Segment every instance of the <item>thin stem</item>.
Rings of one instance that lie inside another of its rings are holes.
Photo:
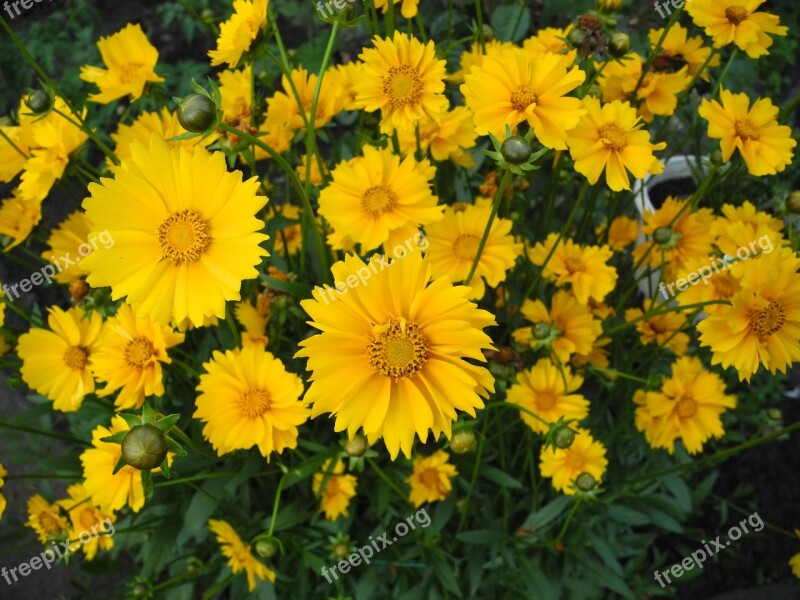
[[[0,420],[0,428],[4,428],[23,432],[72,442],[87,446],[91,446],[91,444],[85,440],[80,439],[70,435],[56,432],[49,432],[29,427],[22,425],[18,425],[5,420]]]
[[[565,534],[572,519],[583,500],[583,497],[578,497],[574,503],[562,527],[557,536],[555,541],[557,542],[562,540]]]
[[[407,495],[394,483],[382,469],[380,469],[373,459],[367,457],[366,461],[370,466],[382,480],[406,502],[409,502]]]
[[[289,472],[285,472],[280,479],[277,488],[275,495],[273,506],[273,510],[268,531],[268,536],[272,536],[276,522],[280,503],[280,499],[285,479]]]
[[[485,54],[486,50],[483,16],[482,5],[481,0],[475,0],[475,6],[477,23],[478,31],[478,38],[480,45],[482,54]]]
[[[494,204],[479,244],[475,257],[473,261],[468,275],[463,284],[468,286],[474,275],[487,241],[493,224],[499,209],[500,205],[504,198],[505,191],[512,177],[512,172],[507,169],[502,178],[496,194]]]
[[[723,81],[734,61],[736,57],[738,52],[738,48],[734,47],[732,51],[728,61],[721,74],[718,80],[712,97],[718,97],[721,90],[722,85]]]

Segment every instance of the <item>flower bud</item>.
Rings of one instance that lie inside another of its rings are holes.
[[[183,99],[178,109],[178,121],[185,130],[196,133],[204,132],[214,124],[216,117],[216,108],[212,100],[205,96],[198,94],[192,94]]]
[[[165,436],[162,431],[153,425],[147,424],[133,426],[121,443],[122,456],[127,464],[139,470],[151,470],[162,464],[166,457],[168,448]]]
[[[577,487],[582,491],[588,492],[594,489],[597,484],[597,480],[590,474],[586,472],[581,472],[583,473],[579,474],[575,481]]]
[[[457,454],[465,454],[474,450],[476,445],[476,439],[474,433],[471,429],[464,429],[453,434],[453,436],[450,442],[450,447],[453,452]]]
[[[512,136],[503,141],[501,148],[501,153],[504,159],[509,163],[515,165],[523,164],[529,160],[531,155],[531,147],[529,142],[524,138],[520,136]]]
[[[37,89],[27,96],[25,100],[25,104],[33,113],[38,114],[45,113],[51,109],[53,105],[53,100],[52,96],[43,90]]]
[[[347,557],[350,553],[350,548],[349,544],[343,542],[339,542],[334,545],[332,549],[332,554],[337,558],[343,558]]]
[[[617,32],[612,35],[609,41],[608,48],[611,55],[615,57],[622,57],[630,51],[631,47],[631,42],[629,37],[626,33]]]
[[[607,12],[613,11],[619,8],[623,0],[595,0],[595,3],[598,10],[609,11]]]
[[[717,165],[721,165],[725,163],[723,156],[720,150],[714,150],[709,156],[711,164]]]
[[[557,429],[552,438],[553,443],[557,448],[566,449],[572,445],[575,439],[575,434],[572,430],[565,426]]]
[[[658,227],[654,232],[653,237],[654,241],[659,244],[665,244],[669,243],[672,239],[673,232],[671,228],[667,226]]]
[[[357,434],[351,439],[344,443],[343,447],[348,456],[355,457],[363,455],[367,448],[367,443],[365,438],[362,434]]]
[[[255,551],[261,558],[272,558],[278,551],[279,545],[275,539],[268,538],[258,540],[255,545]]]
[[[490,41],[494,39],[495,37],[494,32],[491,26],[487,24],[483,24],[483,29],[484,37],[485,41]]]
[[[550,324],[543,322],[539,322],[534,325],[532,331],[534,339],[538,340],[542,340],[546,339],[550,336],[551,330]]]
[[[774,408],[769,408],[766,412],[768,418],[775,421],[780,421],[782,418],[782,413],[780,409]]]
[[[794,191],[789,194],[786,203],[786,207],[789,213],[800,214],[800,191]]]
[[[575,28],[570,31],[567,37],[570,44],[574,47],[578,48],[582,46],[585,41],[587,36],[586,32],[579,28]]]

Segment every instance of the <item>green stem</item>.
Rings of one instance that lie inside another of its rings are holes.
[[[659,55],[671,27],[677,22],[680,15],[683,11],[682,7],[673,12],[659,39],[642,68],[641,74],[634,89],[631,93],[631,98],[634,99],[639,89],[655,60]]]
[[[511,171],[507,169],[502,178],[496,194],[494,204],[479,244],[476,255],[473,261],[468,275],[463,284],[468,286],[474,275],[487,241],[493,224],[501,204],[504,198],[505,191],[513,175]]]
[[[723,81],[734,61],[736,57],[738,52],[738,48],[734,47],[732,51],[728,61],[721,74],[718,80],[713,93],[712,98],[718,97],[722,86]]]
[[[272,475],[276,472],[273,471],[262,471],[258,472],[245,473],[241,472],[220,472],[201,474],[154,483],[154,488],[163,487],[167,487],[201,480],[241,476],[254,477],[262,477]]]
[[[482,54],[485,54],[486,50],[485,45],[484,25],[483,16],[482,5],[481,0],[475,0],[475,6],[477,23],[478,31],[478,38],[480,45]]]
[[[18,425],[5,420],[0,420],[0,428],[4,428],[33,434],[76,443],[86,446],[91,446],[91,444],[85,440],[80,439],[70,435],[56,432],[49,432],[29,427],[22,425]]]
[[[272,536],[277,519],[278,509],[279,511],[280,499],[281,495],[286,476],[289,474],[285,471],[279,481],[275,495],[273,506],[273,510],[268,531],[268,536]]]
[[[168,433],[173,434],[187,446],[195,452],[203,456],[216,460],[218,457],[214,454],[210,453],[197,445],[194,441],[177,426],[173,426]]]
[[[578,497],[573,504],[571,509],[555,541],[557,542],[562,540],[567,530],[570,523],[578,508],[583,500],[583,497]]]
[[[380,469],[373,459],[367,458],[366,460],[369,465],[384,482],[406,502],[409,502],[408,496],[394,483],[382,469]]]

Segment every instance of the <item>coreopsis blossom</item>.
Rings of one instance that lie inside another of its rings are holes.
[[[10,250],[25,241],[33,229],[41,221],[41,200],[29,200],[24,198],[19,187],[12,190],[12,196],[4,199],[0,205],[0,234],[10,237],[12,242],[4,247],[4,251]]]
[[[507,401],[528,410],[519,412],[522,419],[535,433],[544,433],[548,431],[548,426],[545,422],[555,422],[562,418],[567,420],[574,419],[580,421],[589,415],[589,402],[584,396],[576,393],[584,383],[581,375],[573,374],[569,366],[563,366],[561,370],[548,359],[543,357],[533,367],[517,374],[516,383],[509,388],[507,394]],[[531,415],[530,412],[538,415],[538,419]]]
[[[708,315],[724,312],[729,308],[724,302],[730,302],[734,295],[742,289],[739,281],[740,271],[737,275],[738,269],[726,269],[723,259],[716,257],[708,257],[687,263],[684,271],[678,271],[676,281],[683,279],[696,281],[696,285],[690,285],[673,297],[680,306],[695,305],[710,302],[720,302],[715,304],[708,304],[702,307],[703,312]],[[664,300],[674,296],[667,294],[664,287],[660,286],[661,294]],[[696,275],[700,275],[702,282],[697,282]]]
[[[378,149],[371,146],[364,146],[363,155],[338,164],[332,172],[332,181],[319,195],[319,212],[331,225],[339,237],[348,236],[361,245],[364,251],[371,250],[388,241],[392,232],[411,226],[430,224],[442,218],[442,207],[437,205],[438,200],[431,192],[430,186],[436,170],[426,159],[418,163],[412,155],[401,159],[389,149]]]
[[[638,231],[638,220],[622,215],[614,218],[607,229],[607,244],[616,252],[622,252],[632,243],[637,239]],[[597,226],[596,231],[598,237],[602,236],[605,226]]]
[[[746,93],[734,94],[723,88],[720,93],[720,101],[703,99],[698,110],[699,115],[709,122],[708,137],[719,139],[723,160],[728,161],[736,149],[740,152],[750,174],[757,176],[772,175],[782,172],[791,164],[793,157],[793,148],[798,144],[792,137],[791,127],[777,124],[778,109],[769,98],[758,99],[750,108],[750,101]]]
[[[0,488],[1,490],[5,482],[4,479],[8,474],[6,470],[2,464],[0,464]],[[2,493],[0,493],[0,517],[1,519],[7,505],[6,499]]]
[[[101,92],[88,96],[91,101],[105,104],[128,95],[132,101],[141,97],[148,82],[164,82],[163,78],[157,75],[154,70],[159,56],[158,51],[149,41],[140,24],[128,24],[121,30],[111,36],[101,37],[97,44],[106,69],[85,65],[81,69],[80,78],[85,81],[96,84]]]
[[[18,173],[24,169],[27,160],[29,147],[28,144],[32,141],[30,135],[23,127],[10,125],[1,125],[0,131],[4,135],[0,135],[0,181],[5,182],[10,182]]]
[[[455,164],[468,168],[474,167],[474,159],[465,151],[475,146],[476,136],[473,125],[473,116],[469,108],[458,106],[431,119],[426,117],[421,120],[419,126],[419,149],[424,153],[429,151],[432,158],[438,161],[452,160]],[[401,129],[397,131],[400,149],[403,154],[414,154],[417,150],[417,131]]]
[[[134,513],[138,513],[144,505],[145,497],[141,471],[129,465],[125,465],[114,474],[114,470],[122,455],[122,448],[120,444],[101,441],[102,439],[121,432],[128,432],[131,428],[121,416],[115,415],[112,419],[109,427],[99,425],[92,431],[92,447],[84,451],[80,457],[83,468],[83,485],[91,500],[92,505],[105,512],[115,512],[127,505]]]
[[[495,323],[493,316],[467,300],[470,288],[452,285],[445,277],[431,281],[431,263],[416,250],[378,269],[380,260],[374,256],[367,265],[356,256],[349,256],[332,267],[334,281],[344,281],[358,273],[372,272],[368,285],[348,288],[346,293],[315,289],[313,298],[300,303],[312,319],[311,325],[322,332],[301,342],[297,357],[308,358],[308,370],[313,373],[305,399],[312,404],[312,418],[330,412],[335,418],[335,431],[347,430],[350,439],[361,428],[370,443],[382,438],[392,458],[401,450],[406,457],[410,457],[415,435],[424,443],[431,431],[435,440],[441,433],[450,438],[452,424],[460,411],[473,416],[494,388],[494,380],[488,370],[464,359],[485,362],[483,350],[491,347],[491,339],[481,330]]]
[[[433,277],[447,276],[452,282],[461,282],[465,280],[477,255],[477,251],[492,210],[491,206],[480,207],[473,205],[466,205],[461,211],[446,206],[443,219],[426,227],[426,236],[429,244],[426,254],[430,259]],[[485,284],[496,287],[505,280],[507,271],[512,268],[522,249],[521,244],[515,242],[511,234],[512,220],[495,217],[474,274],[469,284],[472,289],[469,298],[480,299],[485,295]]]
[[[475,129],[480,136],[491,133],[499,139],[505,139],[505,126],[513,128],[526,121],[533,129],[537,140],[549,148],[566,149],[567,131],[576,126],[579,120],[586,112],[579,99],[566,96],[585,81],[585,73],[577,67],[567,70],[560,56],[552,53],[532,54],[518,48],[502,49],[490,56],[485,57],[480,66],[473,66],[470,73],[465,75],[465,82],[460,88],[465,98],[466,106],[473,112]]]
[[[69,514],[68,536],[70,540],[81,540],[76,549],[80,549],[84,553],[86,561],[91,561],[96,555],[99,550],[110,551],[113,547],[114,543],[112,535],[113,531],[109,526],[113,527],[116,517],[113,512],[102,510],[91,503],[89,494],[81,483],[69,486],[67,490],[68,497],[56,503]],[[80,535],[85,532],[91,534],[91,538],[87,543],[85,537]]]
[[[721,208],[722,215],[716,217],[711,226],[710,232],[715,238],[714,244],[725,254],[735,257],[740,248],[747,247],[755,241],[758,244],[754,250],[769,253],[774,246],[779,246],[783,240],[783,232],[784,224],[783,220],[775,217],[766,212],[758,211],[753,203],[746,200],[739,206],[725,203]]]
[[[506,49],[516,47],[512,42],[503,42],[495,39],[485,41],[485,52],[481,50],[481,45],[479,41],[472,42],[469,49],[462,52],[459,59],[460,68],[452,74],[447,76],[448,81],[454,83],[463,83],[466,74],[470,73],[472,67],[481,65],[485,57],[490,56],[494,54],[501,49]]]
[[[361,63],[357,61],[352,61],[344,64],[338,64],[330,66],[325,73],[324,78],[329,80],[332,89],[336,90],[334,102],[334,112],[357,110],[356,96],[357,96],[354,84],[361,72]]]
[[[336,459],[335,467],[331,468],[330,460],[324,462],[320,472],[314,474],[312,482],[312,490],[315,495],[320,497],[320,512],[324,512],[326,520],[335,520],[341,516],[348,517],[348,508],[351,498],[356,495],[357,478],[353,475],[344,473],[345,466],[341,459]]]
[[[310,162],[310,169],[309,182],[315,186],[322,186],[325,177],[329,175],[330,171],[326,164],[316,156],[312,155]],[[306,170],[309,162],[307,153],[299,155],[299,162],[295,169],[300,181],[304,183],[306,176]],[[290,205],[286,205],[287,210],[283,211],[297,215],[289,218],[298,218],[299,212],[298,206]],[[276,238],[276,248],[283,243]],[[298,235],[295,239],[299,246],[301,239]],[[301,230],[298,223],[297,231]]]
[[[418,5],[421,0],[393,0],[393,4],[401,3],[400,13],[403,18],[410,19],[414,18],[418,12]],[[381,8],[384,14],[388,11],[388,0],[375,0],[375,9]]]
[[[736,408],[736,396],[725,394],[725,384],[719,376],[704,369],[698,357],[681,357],[673,363],[671,376],[663,379],[660,390],[647,392],[637,397],[636,428],[643,431],[648,442],[654,448],[666,448],[670,454],[674,453],[674,442],[680,438],[689,454],[701,453],[703,445],[708,439],[721,437],[724,433],[721,416],[727,409]]]
[[[542,476],[552,478],[552,484],[555,489],[567,495],[575,495],[575,490],[573,485],[578,477],[587,472],[597,483],[601,480],[607,466],[606,449],[600,442],[595,440],[587,430],[579,429],[570,447],[564,449],[551,446],[542,449],[540,459],[540,471]]]
[[[259,561],[252,553],[249,544],[245,543],[226,521],[211,519],[208,523],[209,528],[220,545],[220,551],[228,560],[228,564],[234,574],[245,571],[247,578],[249,592],[253,592],[257,584],[257,580],[274,582],[277,574]]]
[[[800,259],[791,248],[777,248],[773,252],[739,262],[736,270],[741,272],[738,282],[742,288],[730,298],[732,305],[721,309],[697,324],[701,345],[711,347],[712,364],[720,364],[724,367],[734,366],[741,380],[749,380],[762,364],[771,373],[784,372],[792,363],[800,361]]]
[[[416,455],[413,465],[413,472],[406,481],[411,486],[409,499],[416,507],[420,507],[422,504],[444,500],[452,491],[451,479],[458,475],[456,467],[448,462],[449,457],[445,451],[439,450],[426,457]]]
[[[697,26],[705,29],[706,34],[713,38],[714,47],[719,48],[731,43],[747,53],[750,58],[757,58],[768,53],[773,41],[770,35],[785,36],[789,28],[780,25],[779,16],[755,10],[766,0],[693,0],[686,3],[686,10]]]
[[[638,180],[649,174],[659,173],[663,168],[653,153],[666,147],[665,143],[654,144],[650,143],[650,134],[644,127],[635,110],[629,103],[616,100],[601,106],[598,99],[588,95],[583,101],[587,112],[580,120],[577,126],[567,133],[567,143],[572,157],[575,162],[575,170],[584,175],[591,184],[596,183],[605,169],[607,184],[612,191],[630,190],[630,182],[627,170]]]
[[[705,68],[699,77],[708,82],[708,70],[720,65],[720,57],[717,53],[709,60],[712,49],[703,46],[703,38],[699,36],[688,36],[688,30],[677,23],[673,23],[662,43],[660,53],[653,62],[653,71],[658,72],[675,72],[686,66],[691,77],[698,75],[701,69]],[[664,32],[663,28],[650,30],[648,35],[651,49],[655,49]]]
[[[254,302],[247,300],[235,304],[234,311],[234,316],[239,323],[244,329],[242,336],[242,341],[243,345],[251,343],[258,344],[262,348],[266,347],[268,342],[267,329],[271,308],[273,293],[269,290],[264,290],[257,295]]]
[[[663,312],[663,304],[659,307],[653,299],[644,299],[643,308],[630,308],[625,311],[625,320],[631,322],[642,317],[655,306],[657,314],[636,322],[635,327],[640,336],[640,340],[643,345],[654,344],[670,349],[677,355],[681,356],[686,353],[690,339],[688,334],[684,331],[689,325],[686,314],[679,311]]]
[[[226,124],[252,134],[255,130],[251,125],[251,116],[254,111],[253,103],[252,78],[252,67],[248,65],[244,68],[239,70],[226,70],[219,73],[220,108],[223,114],[222,121]],[[238,137],[230,133],[225,133],[234,145],[239,142]]]
[[[259,232],[265,224],[254,216],[266,203],[266,197],[257,195],[258,183],[256,176],[243,182],[241,172],[228,172],[223,154],[198,148],[191,155],[180,147],[170,148],[162,138],[152,134],[148,147],[138,142],[131,145],[131,158],[120,165],[114,178],[88,185],[91,196],[84,200],[83,206],[95,232],[108,231],[116,242],[112,247],[99,249],[83,259],[82,266],[90,273],[86,281],[94,287],[111,286],[113,299],[126,297],[139,317],[147,316],[164,325],[189,319],[194,326],[201,327],[207,317],[224,317],[226,300],[239,300],[241,281],[258,276],[256,267],[267,253],[260,245],[267,237]]]
[[[436,60],[434,41],[423,44],[412,36],[396,31],[392,39],[375,37],[373,41],[375,48],[366,49],[358,56],[363,62],[360,75],[353,83],[358,107],[370,112],[381,110],[381,132],[390,133],[395,129],[413,129],[423,116],[431,118],[447,109],[449,103],[444,94],[445,60]]]
[[[556,54],[561,56],[563,64],[567,68],[571,67],[574,63],[577,56],[578,50],[571,45],[568,41],[568,36],[573,27],[571,23],[564,28],[558,28],[548,27],[540,29],[532,36],[526,39],[522,44],[522,48],[531,55],[551,53]]]
[[[286,370],[282,362],[260,346],[248,344],[242,348],[223,352],[214,351],[211,360],[202,365],[206,373],[201,374],[194,417],[204,423],[203,434],[220,456],[238,449],[247,449],[257,446],[262,456],[269,458],[273,452],[281,453],[284,449],[296,447],[299,426],[307,420],[309,412],[305,402],[299,401],[303,391],[303,382],[298,376]]]
[[[526,299],[521,308],[521,313],[533,325],[520,328],[514,331],[512,335],[516,343],[533,349],[544,348],[551,348],[560,362],[567,362],[572,354],[588,355],[592,350],[594,342],[602,332],[601,322],[594,318],[589,306],[582,304],[569,291],[557,290],[552,297],[549,311],[541,300]]]
[[[211,66],[217,66],[226,63],[231,67],[235,67],[244,53],[248,51],[261,30],[266,27],[267,19],[268,0],[233,0],[233,6],[234,12],[228,20],[220,24],[220,34],[217,40],[216,49],[208,51],[208,55],[211,59]]]
[[[78,411],[85,396],[94,392],[95,384],[91,371],[94,354],[98,348],[97,339],[102,323],[102,316],[96,312],[87,313],[79,307],[73,307],[65,311],[57,306],[48,308],[48,329],[34,328],[19,337],[17,352],[23,363],[20,371],[23,381],[31,388],[53,401],[53,409],[65,412]]]
[[[33,530],[41,543],[44,544],[51,538],[67,532],[69,525],[69,521],[62,515],[58,505],[48,502],[41,494],[36,494],[28,499],[27,504],[28,519],[26,525]]]
[[[709,230],[714,218],[710,209],[704,208],[693,211],[686,209],[684,205],[687,201],[668,196],[661,207],[654,212],[647,211],[644,216],[644,224],[641,231],[649,238],[633,250],[633,257],[636,262],[643,260],[645,264],[657,269],[664,263],[663,281],[667,282],[676,281],[679,272],[685,272],[688,265],[693,264],[700,260],[706,260],[713,251],[713,236],[709,235]],[[669,239],[665,242],[653,241],[656,231],[669,233]]]
[[[543,276],[560,287],[569,284],[574,295],[580,304],[588,304],[590,298],[597,302],[602,302],[608,293],[612,292],[617,280],[617,269],[607,264],[613,256],[612,250],[607,246],[582,246],[567,238],[560,240],[558,234],[550,233],[544,242],[537,243],[529,251],[528,256],[532,263],[542,266],[555,245],[555,250],[544,268]]]
[[[79,248],[82,244],[86,244],[90,234],[90,224],[83,211],[74,211],[50,233],[47,243],[49,249],[43,252],[41,256],[48,262],[55,261],[58,266],[58,270],[52,278],[56,281],[63,284],[68,284],[85,276],[85,272],[80,265],[80,261],[74,259],[80,259]]]
[[[301,115],[301,108],[307,119],[310,119],[312,105],[318,79],[317,75],[309,72],[303,68],[296,68],[290,73],[291,85],[285,74],[282,78],[282,91],[277,91],[267,100],[266,127],[271,128],[273,122],[285,123],[289,130],[295,131],[304,127],[306,123]],[[335,88],[335,80],[324,76],[317,101],[314,123],[315,129],[325,126],[336,114],[338,107],[338,95],[340,91]],[[298,102],[292,90],[292,85],[296,91],[302,106],[298,106]]]
[[[147,317],[137,318],[129,305],[122,304],[115,315],[105,322],[97,341],[97,350],[92,356],[92,369],[98,383],[105,383],[105,387],[96,393],[101,398],[118,392],[115,404],[116,410],[141,408],[146,397],[164,395],[162,364],[172,363],[166,350],[183,342],[185,334],[174,332],[170,326],[160,325]]]

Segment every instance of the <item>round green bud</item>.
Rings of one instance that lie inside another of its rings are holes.
[[[356,434],[354,437],[343,444],[343,449],[350,457],[358,457],[364,454],[367,448],[367,442],[364,436],[360,434]]]
[[[53,105],[53,98],[43,90],[37,89],[27,96],[25,103],[28,108],[35,114],[41,114],[50,110]]]
[[[673,233],[671,227],[663,226],[656,229],[653,234],[654,241],[659,244],[666,244],[672,240]]]
[[[199,94],[192,94],[183,99],[178,109],[178,118],[179,122],[184,129],[190,132],[200,133],[205,131],[213,125],[216,119],[216,108],[211,99]]]
[[[597,483],[596,479],[590,474],[586,472],[582,472],[584,473],[579,474],[575,481],[578,488],[582,491],[591,491],[596,487]]]
[[[337,558],[343,558],[347,557],[350,553],[350,547],[348,543],[342,542],[338,542],[333,546],[332,550],[332,554]]]
[[[789,194],[786,203],[786,207],[789,212],[795,214],[800,214],[800,191],[794,191]]]
[[[570,44],[576,48],[581,47],[584,43],[586,39],[587,34],[583,29],[579,28],[573,28],[568,35],[567,38]]]
[[[147,424],[134,426],[123,439],[122,445],[122,456],[127,464],[139,470],[151,470],[162,464],[166,457],[168,448],[164,433],[154,425]]]
[[[629,37],[626,33],[618,32],[612,35],[608,44],[608,48],[611,55],[615,57],[622,57],[630,51],[631,47],[631,42]]]
[[[554,433],[552,440],[555,447],[562,449],[567,449],[572,445],[575,439],[575,433],[567,427],[562,427]]]
[[[725,163],[723,156],[720,150],[714,150],[709,157],[711,163],[717,165],[721,165]]]
[[[453,452],[457,454],[465,454],[474,450],[476,445],[476,439],[474,433],[471,429],[464,429],[453,434],[453,436],[450,442],[450,447]]]
[[[550,335],[552,330],[550,324],[543,322],[539,322],[534,325],[532,331],[534,339],[538,340],[542,340],[547,339]]]
[[[261,539],[256,542],[255,547],[255,551],[260,557],[267,558],[273,557],[279,551],[279,545],[275,539]]]
[[[145,598],[148,592],[147,586],[141,583],[136,583],[133,587],[131,591],[133,598]]]
[[[483,28],[484,38],[485,41],[490,41],[494,39],[495,37],[494,32],[491,26],[487,24],[483,24]]]
[[[780,421],[783,415],[780,409],[775,408],[771,408],[766,411],[766,413],[769,419],[776,421]]]
[[[529,142],[524,138],[520,136],[512,136],[503,141],[501,148],[501,154],[508,163],[515,165],[523,164],[529,160],[531,155],[531,147]]]

